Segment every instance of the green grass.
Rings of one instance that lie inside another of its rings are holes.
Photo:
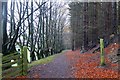
[[[31,62],[33,63],[28,64],[28,68],[30,68],[37,65],[42,64],[46,64],[53,61],[57,56],[66,52],[66,50],[65,50],[60,53],[53,55],[50,56],[36,61]]]

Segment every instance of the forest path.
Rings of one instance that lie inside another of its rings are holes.
[[[67,51],[64,53],[57,56],[56,57],[52,62],[45,64],[34,66],[34,67],[30,69],[28,76],[30,78],[74,78],[74,76],[72,74],[73,70],[72,66],[75,62],[75,60],[73,61],[69,59],[71,58],[67,55],[70,55],[72,57],[73,52],[70,50],[68,51]]]
[[[88,53],[88,52],[81,54],[80,55],[80,50],[72,51],[70,50],[64,53],[59,55],[51,62],[46,64],[35,66],[32,68],[30,70],[28,74],[28,78],[118,78],[118,76],[120,76],[118,73],[118,63],[111,63],[110,58],[109,60],[108,55],[113,54],[115,53],[113,52],[114,53],[110,53],[112,49],[117,50],[117,48],[120,46],[115,44],[111,44],[113,45],[109,45],[106,49],[105,47],[105,60],[106,66],[104,67],[100,67],[100,52],[92,53]]]

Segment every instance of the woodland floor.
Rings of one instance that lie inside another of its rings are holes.
[[[114,51],[117,50],[118,46],[117,44],[113,44],[109,45],[106,49],[105,47],[105,60],[106,66],[104,67],[100,67],[100,52],[90,53],[89,52],[83,53],[81,55],[80,50],[72,51],[70,50],[56,57],[52,62],[45,64],[32,67],[28,72],[28,76],[26,77],[31,78],[118,78],[120,75],[118,73],[118,63],[112,63],[110,59],[108,57],[109,54],[113,54]]]

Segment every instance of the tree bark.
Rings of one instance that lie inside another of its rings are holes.
[[[84,45],[84,50],[87,50],[88,46],[88,37],[87,33],[88,23],[88,3],[86,3],[88,2],[84,3],[84,34],[83,32],[84,36],[84,44],[83,47]]]
[[[3,49],[2,53],[6,55],[7,53],[7,47],[6,42],[8,41],[7,30],[7,2],[2,2],[2,19],[3,33],[3,42],[2,51]]]
[[[2,53],[2,49],[3,37],[3,32],[2,19],[2,2],[0,0],[0,53]]]
[[[31,39],[31,42],[30,40],[31,44],[30,47],[31,45],[31,52],[30,50],[31,56],[31,60],[34,61],[35,60],[34,47],[33,43],[33,39],[34,35],[33,37],[34,32],[33,31],[34,27],[33,22],[33,0],[31,2],[31,22],[30,29],[30,33],[31,37],[30,35]]]

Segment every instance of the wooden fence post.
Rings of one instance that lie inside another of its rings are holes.
[[[100,58],[100,65],[103,66],[105,65],[104,52],[104,44],[103,39],[100,39],[100,53],[101,51]]]
[[[23,61],[23,75],[27,75],[28,64],[27,59],[27,46],[24,46],[23,49],[23,54],[22,52],[23,57],[22,55]]]
[[[0,53],[0,80],[2,79],[2,53]]]

